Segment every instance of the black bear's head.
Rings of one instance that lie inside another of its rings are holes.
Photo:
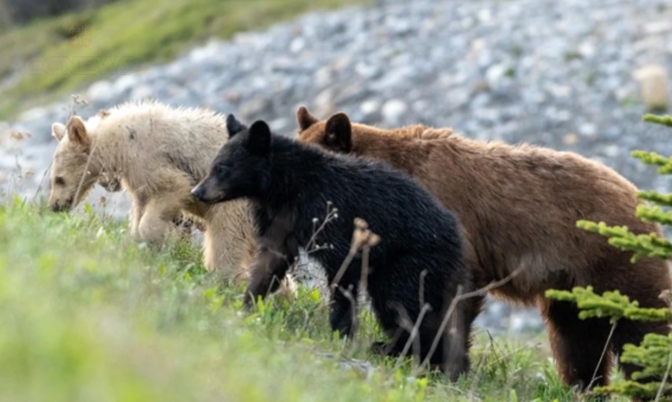
[[[223,146],[214,160],[207,175],[192,191],[192,195],[202,202],[210,204],[242,198],[253,198],[262,194],[268,180],[272,136],[269,126],[265,122],[260,120],[255,122],[248,128],[236,121],[233,125],[234,118],[231,114],[228,119],[232,123],[226,125],[237,126],[235,130],[229,129],[229,141]]]

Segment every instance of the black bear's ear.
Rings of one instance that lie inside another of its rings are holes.
[[[337,113],[330,117],[327,121],[325,129],[325,141],[326,145],[341,152],[350,152],[352,148],[352,130],[349,117],[344,113]]]
[[[251,152],[262,155],[268,154],[270,152],[271,140],[271,132],[269,127],[266,122],[262,120],[257,120],[250,127],[246,146]]]
[[[318,122],[318,119],[311,115],[305,106],[301,105],[298,109],[296,113],[297,121],[299,125],[300,130],[305,130],[314,124]]]
[[[232,138],[233,136],[246,129],[245,125],[244,125],[239,121],[236,118],[233,114],[229,114],[226,119],[226,127],[228,132],[229,138]]]

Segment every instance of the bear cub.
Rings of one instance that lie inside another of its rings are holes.
[[[471,279],[464,263],[462,240],[456,218],[407,175],[384,164],[358,157],[330,154],[313,145],[305,144],[272,133],[265,121],[256,121],[249,128],[230,117],[230,127],[238,126],[238,130],[229,130],[230,138],[218,153],[207,175],[191,192],[195,197],[205,203],[216,203],[243,198],[248,200],[256,232],[257,250],[250,268],[250,277],[245,298],[245,306],[275,290],[298,255],[300,246],[306,246],[316,232],[315,219],[323,221],[327,203],[331,202],[338,212],[317,235],[316,244],[328,245],[311,254],[325,270],[329,283],[333,282],[349,252],[356,218],[365,219],[371,231],[381,236],[380,242],[370,250],[366,285],[373,310],[385,332],[393,341],[388,344],[375,343],[372,348],[392,355],[413,354],[423,360],[428,359],[431,367],[440,369],[454,381],[469,370],[470,329],[476,313],[476,298],[464,299],[455,304],[451,315],[446,314],[457,293],[473,291]],[[335,287],[331,287],[330,322],[333,330],[347,336],[353,335],[357,296],[362,270],[362,253],[356,253]],[[412,331],[418,334],[409,342]]]

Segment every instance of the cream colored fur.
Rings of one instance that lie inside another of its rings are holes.
[[[191,189],[206,175],[211,162],[228,137],[224,117],[210,110],[197,108],[173,108],[151,100],[138,103],[125,103],[99,113],[85,121],[77,116],[71,117],[66,126],[54,122],[51,133],[59,140],[52,167],[51,178],[52,188],[49,202],[53,210],[66,210],[78,204],[98,179],[108,176],[119,178],[123,189],[128,193],[132,201],[130,232],[135,239],[160,247],[173,229],[172,221],[184,213],[196,218],[205,227],[204,242],[204,264],[209,271],[220,269],[226,276],[247,279],[246,265],[251,261],[255,247],[253,228],[247,217],[246,201],[235,201],[209,206],[196,201],[190,194]]]

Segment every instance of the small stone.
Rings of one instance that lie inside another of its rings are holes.
[[[578,130],[582,136],[590,137],[594,136],[597,132],[597,130],[594,124],[588,123],[581,123]]]
[[[575,133],[567,133],[563,138],[563,143],[566,145],[575,145],[579,140],[579,136]]]
[[[620,147],[615,144],[611,144],[604,147],[604,154],[608,157],[612,158],[616,158],[620,153]]]
[[[133,89],[129,97],[132,100],[139,100],[151,98],[153,95],[153,90],[150,86],[146,85],[142,85]]]
[[[672,31],[672,22],[665,20],[655,21],[647,23],[644,27],[644,32],[648,35],[656,35]]]
[[[497,85],[507,73],[509,69],[506,65],[502,64],[497,64],[488,68],[486,72],[486,78],[488,83],[491,87]]]
[[[326,86],[333,81],[333,74],[332,69],[328,66],[324,66],[318,70],[315,74],[315,82],[317,86],[321,88]]]
[[[111,100],[114,94],[114,88],[111,82],[106,80],[102,80],[97,82],[96,82],[89,87],[87,91],[87,98],[93,102],[98,102],[105,103]]]
[[[664,67],[660,65],[648,65],[636,70],[633,74],[633,78],[640,83],[640,93],[642,101],[648,110],[667,110],[669,105],[668,90],[668,75]]]
[[[365,116],[370,116],[374,114],[379,112],[380,108],[380,103],[381,102],[376,99],[369,99],[365,101],[360,105],[360,112]]]
[[[294,38],[291,43],[290,46],[290,51],[293,53],[298,53],[302,51],[306,46],[306,42],[304,38],[300,36]]]
[[[382,115],[384,120],[392,123],[396,123],[400,122],[403,118],[403,114],[407,111],[408,107],[406,103],[398,99],[393,99],[386,101],[382,108]]]
[[[621,136],[622,130],[618,127],[610,127],[603,131],[603,133],[604,137],[611,140],[616,140]]]
[[[114,95],[121,95],[128,90],[132,89],[136,85],[138,80],[135,75],[131,74],[126,74],[115,81],[113,85],[113,91],[112,91]]]
[[[289,126],[289,120],[286,118],[281,118],[271,121],[269,124],[270,129],[274,132],[276,132],[280,133],[285,131]]]
[[[362,77],[368,79],[374,79],[380,76],[382,72],[380,68],[374,65],[370,64],[363,63],[359,62],[355,67],[355,71]]]

